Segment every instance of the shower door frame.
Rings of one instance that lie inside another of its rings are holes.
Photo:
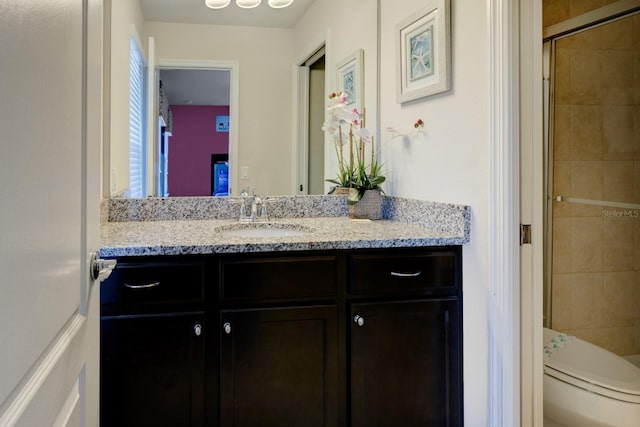
[[[543,114],[544,128],[543,132],[544,140],[544,187],[545,191],[544,206],[545,215],[544,224],[545,241],[543,262],[544,274],[544,305],[543,322],[545,327],[550,327],[552,319],[552,304],[551,300],[552,288],[552,265],[553,247],[552,243],[553,229],[553,180],[554,121],[555,111],[554,86],[556,42],[562,38],[567,37],[640,13],[640,0],[621,0],[543,29]]]

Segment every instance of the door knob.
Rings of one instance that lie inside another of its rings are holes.
[[[354,318],[354,324],[355,322],[358,326],[362,327],[364,324],[365,323],[364,318],[358,315],[357,314]]]
[[[95,281],[95,280],[102,281],[109,277],[111,273],[116,266],[117,262],[116,260],[106,260],[99,258],[97,252],[93,252],[91,255],[90,265],[89,267],[91,279]]]

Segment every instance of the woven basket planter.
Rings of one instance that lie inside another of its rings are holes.
[[[353,205],[348,205],[349,217],[353,219],[364,219],[379,220],[382,216],[382,196],[380,190],[366,190],[361,200],[357,203]]]

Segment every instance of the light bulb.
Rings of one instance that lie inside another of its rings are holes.
[[[290,6],[293,2],[293,0],[269,0],[268,3],[270,7],[275,8],[284,8]]]
[[[240,7],[245,9],[254,8],[260,5],[262,0],[236,0],[236,4]]]
[[[231,0],[205,0],[205,5],[210,8],[213,9],[221,9],[226,7],[230,4]]]

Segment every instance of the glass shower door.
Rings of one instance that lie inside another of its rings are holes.
[[[558,330],[568,332],[619,354],[640,354],[640,149],[640,16],[632,15],[551,40],[548,172],[548,219],[549,235],[546,296],[546,325]]]

